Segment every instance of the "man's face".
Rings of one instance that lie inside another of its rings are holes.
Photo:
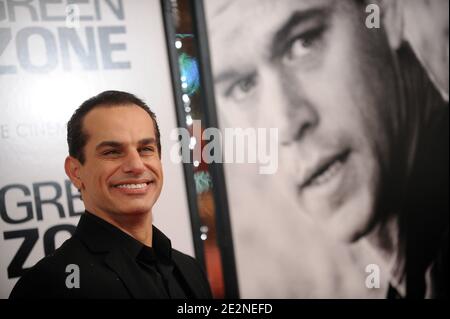
[[[207,1],[206,5],[217,100],[222,122],[225,126],[279,128],[281,166],[290,167],[287,177],[302,209],[319,221],[329,231],[341,239],[352,241],[367,233],[376,217],[380,188],[392,157],[392,136],[396,134],[399,108],[392,54],[383,29],[366,29],[365,24],[365,7],[352,1],[316,0],[312,1],[288,0],[247,0],[243,1]]]
[[[117,107],[99,107],[92,110],[85,116],[83,123],[83,130],[88,136],[88,140],[84,148],[85,160],[79,171],[81,183],[81,192],[86,209],[92,212],[100,212],[104,214],[141,214],[150,212],[160,194],[163,182],[163,175],[161,161],[158,153],[154,125],[150,115],[138,106],[119,106]]]

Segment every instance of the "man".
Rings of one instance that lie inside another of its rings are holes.
[[[390,297],[447,297],[448,285],[448,258],[448,107],[432,84],[403,36],[401,16],[395,8],[395,1],[321,0],[314,1],[284,0],[250,0],[205,2],[211,47],[216,98],[223,126],[279,128],[281,158],[290,159],[279,164],[281,168],[287,170],[287,179],[302,211],[308,213],[329,233],[346,242],[353,243],[361,239],[367,240],[372,248],[390,268]],[[382,25],[378,28],[367,28],[366,5],[376,3],[381,9]]]
[[[163,183],[160,134],[155,115],[143,101],[129,93],[117,91],[106,91],[86,101],[76,110],[68,124],[68,135],[69,155],[65,162],[65,170],[74,185],[80,190],[86,211],[81,217],[74,235],[51,255],[46,257],[29,270],[18,282],[9,298],[211,298],[210,289],[203,271],[193,258],[171,248],[170,240],[152,224],[152,209],[160,194]]]

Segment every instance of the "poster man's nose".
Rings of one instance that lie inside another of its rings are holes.
[[[272,74],[272,76],[266,80],[266,84],[261,95],[261,106],[258,124],[267,127],[275,127],[279,129],[279,139],[281,145],[288,145],[294,142],[299,141],[305,137],[318,123],[318,115],[313,105],[309,102],[305,93],[302,89],[300,84],[295,82],[288,82]]]

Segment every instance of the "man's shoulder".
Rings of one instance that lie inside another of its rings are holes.
[[[79,239],[74,236],[67,240],[57,249],[51,254],[46,256],[26,271],[24,275],[19,279],[10,295],[10,299],[21,298],[57,298],[56,292],[66,288],[65,282],[68,275],[73,269],[72,265],[78,266],[87,262],[89,252]]]
[[[54,271],[56,266],[57,267],[61,265],[81,263],[91,254],[87,248],[78,237],[75,235],[65,241],[61,246],[52,253],[46,256],[42,259],[34,266],[29,271],[39,272],[39,271],[43,272],[50,268],[50,270]]]

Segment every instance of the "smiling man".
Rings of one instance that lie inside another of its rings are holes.
[[[87,211],[82,216],[73,237],[65,242],[55,253],[43,259],[28,271],[18,282],[12,292],[10,298],[211,298],[209,285],[202,270],[193,258],[173,249],[169,239],[152,224],[152,208],[158,199],[163,185],[160,134],[155,115],[143,101],[129,93],[117,91],[106,91],[86,101],[76,110],[68,124],[68,135],[69,155],[65,162],[65,171],[80,193]]]
[[[345,242],[352,243],[364,238],[390,269],[390,295],[432,297],[445,295],[449,285],[438,283],[448,272],[440,262],[447,262],[448,248],[445,244],[448,232],[448,105],[444,102],[404,38],[402,18],[395,1],[325,0],[250,0],[246,1],[219,0],[206,3],[216,97],[223,126],[279,128],[280,145],[280,167],[287,172],[286,179],[301,210],[314,219],[329,233]],[[366,5],[376,3],[381,9],[382,27],[371,29],[366,26]]]

